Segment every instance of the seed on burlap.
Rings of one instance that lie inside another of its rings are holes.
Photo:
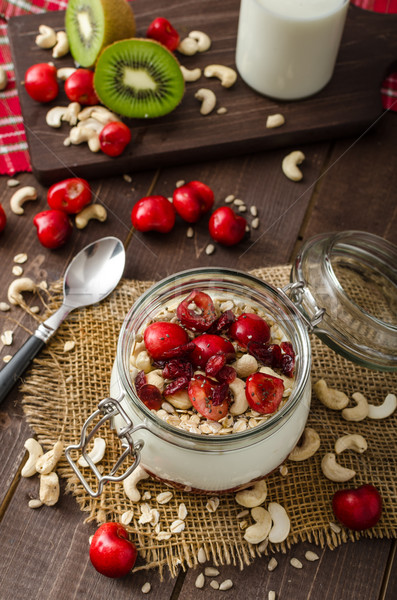
[[[200,564],[202,564],[206,562],[206,560],[207,560],[205,551],[203,547],[200,547],[199,551],[198,549],[197,559]]]

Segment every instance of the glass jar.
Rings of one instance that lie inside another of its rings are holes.
[[[289,286],[280,289],[246,273],[220,268],[199,268],[175,274],[154,285],[135,302],[127,316],[121,330],[110,385],[110,397],[102,401],[83,427],[80,443],[66,448],[67,459],[89,493],[94,497],[99,496],[105,483],[125,479],[139,463],[152,476],[184,490],[205,493],[217,493],[235,490],[267,475],[283,463],[300,438],[309,414],[311,395],[311,351],[308,332],[312,330],[331,346],[357,362],[373,368],[397,371],[397,338],[396,317],[397,295],[397,248],[381,238],[363,232],[344,232],[339,234],[323,234],[308,241],[295,261]],[[130,360],[133,344],[141,335],[145,325],[167,306],[176,305],[194,289],[206,291],[213,296],[231,298],[257,308],[281,327],[296,352],[295,380],[292,392],[285,404],[266,421],[251,429],[223,436],[194,434],[175,427],[162,420],[139,400],[130,373]],[[107,419],[111,420],[125,449],[109,475],[101,475],[85,450],[97,430]],[[79,449],[98,479],[98,490],[91,489],[70,454],[74,449]],[[373,315],[357,298],[373,297],[376,289],[383,299],[382,313]],[[115,475],[121,464],[130,453],[136,461],[121,475]],[[370,324],[379,333],[375,345],[367,336]],[[361,286],[356,294],[358,281],[351,281],[353,275],[359,275]],[[99,415],[102,419],[89,431],[90,426]],[[334,320],[341,316],[341,325],[336,325]]]

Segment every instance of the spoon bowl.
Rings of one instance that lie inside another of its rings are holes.
[[[109,236],[96,241],[83,248],[74,258],[68,266],[64,276],[63,293],[63,303],[57,311],[41,324],[10,361],[0,372],[0,403],[4,400],[8,393],[38,353],[51,337],[72,310],[88,306],[101,301],[113,291],[121,279],[125,264],[125,251],[122,243],[118,238]]]

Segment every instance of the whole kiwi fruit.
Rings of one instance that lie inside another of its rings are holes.
[[[143,38],[135,38],[118,41],[108,46],[102,51],[96,64],[94,79],[95,90],[101,102],[111,110],[121,115],[132,118],[153,118],[163,116],[176,108],[183,97],[185,86],[179,63],[175,57],[166,47],[155,41]]]
[[[126,0],[69,0],[66,11],[65,20],[65,27],[72,56],[79,66],[88,68],[94,66],[98,56],[103,48],[117,40],[134,37],[136,31],[135,18],[132,9]]]

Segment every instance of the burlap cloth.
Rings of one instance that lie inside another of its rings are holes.
[[[268,501],[280,502],[286,509],[291,519],[291,533],[280,548],[268,546],[263,552],[286,549],[301,539],[332,548],[348,540],[357,540],[360,536],[394,538],[397,533],[397,455],[396,450],[397,412],[386,420],[367,420],[357,423],[344,421],[339,412],[328,410],[314,396],[308,424],[316,429],[321,437],[321,448],[310,460],[298,462],[287,461],[288,473],[283,476],[278,470],[268,477]],[[124,280],[110,297],[98,306],[74,312],[36,360],[23,386],[23,406],[26,417],[41,443],[48,449],[59,437],[68,445],[78,441],[83,423],[96,408],[99,400],[108,396],[110,375],[121,325],[132,304],[150,284],[146,282]],[[133,508],[135,516],[127,528],[141,549],[143,568],[158,568],[161,575],[167,565],[172,576],[176,575],[180,566],[196,566],[199,547],[204,547],[208,559],[217,565],[234,564],[242,568],[260,554],[258,547],[246,543],[237,515],[243,510],[236,502],[233,494],[221,495],[218,509],[211,514],[206,507],[208,497],[175,491],[169,504],[157,505],[156,495],[170,488],[150,479],[138,484],[142,493],[150,492],[149,506],[159,509],[161,530],[168,531],[170,525],[178,516],[178,506],[183,502],[188,510],[183,533],[173,534],[169,540],[159,541],[151,524],[138,525],[139,504],[132,504],[125,495],[122,484],[108,484],[100,499],[92,499],[85,491],[67,462],[62,460],[57,471],[67,482],[66,489],[74,494],[88,521],[119,521],[123,513]],[[312,335],[312,380],[323,378],[331,385],[349,394],[360,391],[373,403],[382,403],[387,393],[396,391],[396,377],[356,366],[336,354]],[[371,482],[380,490],[384,504],[383,513],[378,525],[368,531],[356,533],[343,528],[337,534],[330,526],[335,520],[331,506],[331,499],[335,490]],[[324,452],[333,452],[335,440],[344,433],[361,433],[368,441],[368,450],[363,454],[347,451],[338,459],[344,466],[355,469],[358,473],[347,485],[330,482],[321,472],[320,463]],[[120,443],[108,426],[101,434],[107,440],[107,449],[101,466],[107,473],[115,463],[120,451]],[[274,285],[285,285],[289,279],[290,266],[259,269],[253,273]],[[46,308],[53,311],[61,301],[62,287],[59,281],[50,290]],[[75,341],[74,350],[65,351],[65,341]],[[92,475],[88,480],[96,488],[95,481]]]

